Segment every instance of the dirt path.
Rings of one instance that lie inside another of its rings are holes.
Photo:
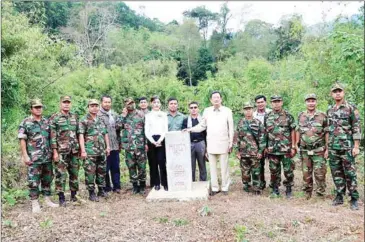
[[[131,190],[123,190],[123,194],[112,194],[110,198],[97,203],[87,202],[87,195],[84,190],[81,195],[85,202],[78,206],[71,206],[56,209],[44,208],[42,213],[38,215],[32,215],[29,201],[3,213],[2,234],[2,241],[236,241],[364,241],[364,203],[360,202],[360,210],[351,212],[347,199],[343,206],[335,207],[330,206],[333,197],[329,195],[324,199],[314,197],[307,202],[300,191],[301,183],[301,171],[295,170],[295,181],[294,198],[289,200],[282,198],[269,198],[269,189],[265,189],[263,196],[255,196],[247,194],[242,191],[240,178],[237,171],[232,172],[233,180],[229,195],[218,194],[207,201],[148,203],[141,195],[131,195]],[[327,176],[327,194],[333,188],[331,174]],[[198,212],[205,206],[212,213],[207,216],[203,216]],[[265,179],[269,179],[268,172]]]

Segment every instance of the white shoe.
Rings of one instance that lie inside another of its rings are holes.
[[[38,199],[34,199],[36,200],[31,200],[32,204],[32,212],[35,213],[40,213],[41,211],[41,210]]]
[[[47,206],[55,208],[55,207],[59,207],[59,204],[54,203],[51,201],[49,196],[45,196],[45,202]]]

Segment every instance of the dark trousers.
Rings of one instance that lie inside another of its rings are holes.
[[[157,147],[148,141],[148,145],[150,154],[149,162],[150,168],[150,176],[152,181],[151,186],[156,186],[161,184],[163,186],[167,186],[167,180],[166,163],[165,148],[165,144],[166,143],[162,142],[162,146],[158,147]],[[160,137],[160,135],[153,135],[154,140],[157,141]]]
[[[260,177],[261,187],[262,189],[266,187],[265,174],[265,161],[266,157],[264,155],[260,160]]]
[[[205,152],[206,148],[205,141],[201,141],[199,142],[191,142],[191,151],[192,171],[192,180],[195,181],[196,181],[195,175],[196,167],[196,161],[198,162],[199,170],[199,180],[201,181],[205,181],[207,180],[207,176],[205,160]]]
[[[153,186],[155,180],[155,176],[154,172],[152,175],[151,170],[151,160],[153,159],[152,152],[150,147],[150,143],[148,141],[148,150],[147,154],[148,162],[150,173],[150,187],[154,187]]]
[[[120,178],[120,162],[119,151],[115,150],[113,150],[107,158],[106,173],[106,184],[105,191],[109,192],[109,191],[113,190],[114,191],[117,189],[121,189]],[[113,187],[111,187],[111,182],[112,180]]]

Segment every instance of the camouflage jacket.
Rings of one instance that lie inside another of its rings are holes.
[[[134,110],[132,113],[128,113],[126,117],[120,116],[117,121],[117,126],[119,126],[121,130],[120,133],[122,148],[128,151],[139,149],[144,149],[146,143],[146,139],[144,130],[145,122],[145,115],[143,111],[138,110]]]
[[[35,120],[32,115],[22,121],[19,126],[18,133],[18,138],[26,140],[26,145],[27,153],[29,157],[32,162],[40,164],[50,162],[52,153],[51,154],[50,141],[50,130],[49,121],[43,117],[39,122]]]
[[[76,115],[72,113],[64,114],[61,112],[52,115],[50,119],[51,137],[51,149],[57,149],[59,153],[64,154],[74,153],[72,154],[78,153],[79,149],[79,145],[77,135],[77,128],[78,124],[77,123],[78,119]]]
[[[352,148],[355,140],[361,140],[360,120],[360,116],[358,110],[355,105],[349,103],[345,101],[345,102],[338,107],[338,108],[334,105],[330,107],[327,111],[328,120],[329,126],[328,125],[329,137],[329,149],[338,150],[347,150]]]
[[[268,150],[268,154],[278,155],[289,154],[291,151],[292,144],[291,131],[295,129],[296,125],[293,116],[289,112],[285,110],[281,110],[280,112],[271,111],[265,115],[264,121],[265,131],[267,135],[267,141],[266,146]]]
[[[88,156],[97,156],[104,155],[105,153],[106,147],[106,143],[104,137],[104,135],[108,133],[106,125],[104,123],[97,115],[95,119],[94,120],[90,114],[88,114],[82,118],[79,122],[78,131],[79,134],[84,134],[85,150]]]
[[[266,146],[265,137],[264,127],[262,123],[258,119],[248,120],[242,117],[238,123],[236,130],[237,132],[237,142],[236,147],[242,158],[243,157],[256,157],[259,152],[261,155]]]
[[[325,147],[325,134],[328,130],[327,114],[316,110],[313,116],[308,114],[306,110],[298,115],[298,121],[297,130],[300,134],[300,138],[299,145],[301,149],[306,150],[313,150],[324,151]]]

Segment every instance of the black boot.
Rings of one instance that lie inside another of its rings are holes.
[[[134,194],[138,194],[140,190],[137,182],[134,182],[133,184],[133,188],[132,193]]]
[[[344,202],[342,194],[339,194],[339,192],[336,196],[336,198],[334,199],[332,204],[333,206],[342,205]]]
[[[350,206],[351,210],[359,210],[358,203],[357,199],[353,198],[352,197],[350,203],[351,205]]]
[[[77,202],[77,196],[76,198],[77,191],[71,191],[71,197],[70,201],[73,202]]]
[[[139,192],[140,194],[145,195],[145,191],[146,183],[144,182],[140,182],[140,188]]]
[[[89,190],[89,200],[95,202],[99,202],[99,199],[96,195],[94,190]]]
[[[279,196],[280,194],[279,190],[277,186],[274,186],[272,189],[272,195],[276,195]]]
[[[59,192],[58,194],[59,198],[59,205],[63,207],[66,207],[66,203],[64,193],[63,192]]]
[[[98,188],[98,192],[97,196],[100,197],[104,197],[104,198],[108,197],[107,191],[106,193],[105,190],[101,187]]]
[[[292,190],[291,186],[287,186],[286,189],[286,198],[288,198],[288,199],[292,197]]]

